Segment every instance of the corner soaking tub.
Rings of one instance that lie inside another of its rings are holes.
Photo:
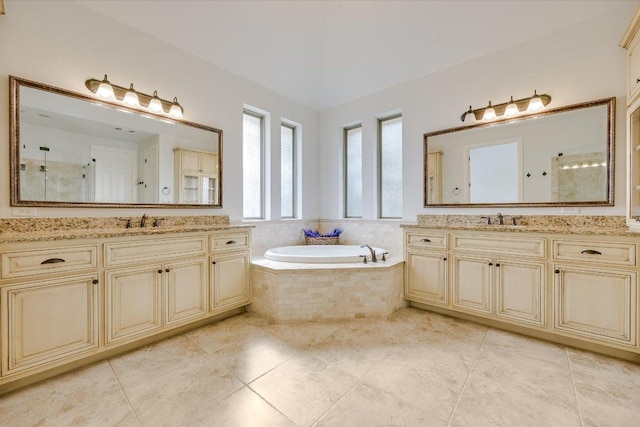
[[[274,261],[304,263],[363,263],[365,255],[369,262],[372,262],[371,251],[366,247],[362,248],[358,246],[340,245],[310,245],[308,246],[290,246],[274,248],[267,250],[264,255],[264,258]],[[386,251],[380,248],[374,248],[376,256],[379,262]]]

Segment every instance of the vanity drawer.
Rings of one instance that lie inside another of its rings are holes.
[[[105,243],[105,266],[111,266],[143,262],[165,260],[172,260],[176,258],[203,256],[206,254],[206,236],[197,236],[189,238],[180,238],[162,239],[138,242],[129,242]]]
[[[553,240],[553,257],[555,260],[576,261],[604,264],[612,264],[628,266],[636,266],[636,245],[631,243],[609,242],[568,241],[559,240]]]
[[[546,246],[544,238],[528,237],[519,236],[511,237],[477,236],[461,235],[454,235],[452,240],[453,250],[479,253],[477,252],[496,254],[507,256],[523,256],[539,258],[546,258]]]
[[[217,251],[244,248],[249,248],[249,241],[248,234],[244,233],[236,233],[234,234],[217,235],[211,236],[211,251]]]
[[[1,277],[4,279],[33,276],[47,274],[76,271],[97,268],[98,249],[97,245],[89,245],[85,246],[44,248],[36,250],[15,251],[3,253],[1,259]]]
[[[405,245],[412,248],[437,249],[446,250],[448,247],[447,235],[427,232],[407,232],[405,235]]]

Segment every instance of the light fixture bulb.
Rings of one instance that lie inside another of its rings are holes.
[[[181,119],[183,118],[183,109],[180,105],[177,100],[177,97],[174,97],[174,99],[170,108],[169,113],[170,116]]]
[[[136,92],[133,87],[133,84],[131,83],[129,88],[126,93],[123,99],[123,103],[130,106],[135,107],[140,107],[140,104],[138,96]]]
[[[519,110],[516,104],[513,99],[512,95],[511,98],[505,109],[504,114],[504,116],[509,117],[513,117],[519,114]]]
[[[464,124],[467,124],[472,125],[470,124],[475,124],[476,120],[475,115],[473,112],[472,106],[469,106],[469,110],[465,113],[464,118]]]
[[[154,91],[153,96],[149,103],[148,107],[152,112],[157,113],[164,112],[162,104],[157,94],[157,91]]]
[[[497,116],[495,111],[492,105],[490,100],[488,106],[485,110],[483,116],[483,120],[486,121],[492,120],[496,118]]]
[[[530,99],[527,110],[529,112],[536,112],[541,110],[544,109],[544,105],[541,98],[537,95],[537,91],[534,90],[534,94],[532,98]]]
[[[111,100],[116,100],[115,94],[113,88],[107,78],[107,76],[105,73],[103,81],[99,85],[96,94],[101,98]]]

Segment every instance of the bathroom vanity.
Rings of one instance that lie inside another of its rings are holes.
[[[405,277],[405,295],[412,305],[470,319],[527,334],[640,361],[638,329],[638,236],[628,232],[621,217],[544,217],[540,223],[531,225],[485,225],[479,217],[425,216],[416,224],[404,227]]]
[[[0,278],[0,334],[2,341],[0,372],[0,393],[76,367],[239,312],[250,302],[250,228],[218,224],[214,225],[107,229],[89,229],[61,232],[3,233]]]

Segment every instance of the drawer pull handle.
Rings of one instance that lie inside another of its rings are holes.
[[[429,242],[430,244],[431,240],[427,238],[424,238],[419,241],[421,242]]]
[[[42,262],[41,261],[41,265],[49,264],[62,263],[67,262],[63,259],[59,258],[50,258],[52,259],[48,259]]]
[[[95,278],[92,282],[92,284],[97,284],[100,282],[96,279]]]
[[[640,78],[637,78],[636,81],[636,83],[640,83]]]
[[[234,240],[230,240],[225,243],[228,245],[234,244],[238,243]]]
[[[584,250],[580,253],[585,254],[598,255],[602,255],[602,253],[596,250],[592,250],[588,249],[590,250]]]

